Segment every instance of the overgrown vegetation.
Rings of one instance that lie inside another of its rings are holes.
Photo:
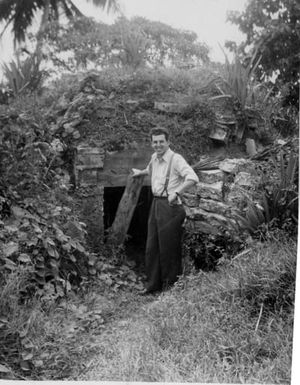
[[[135,17],[129,20],[124,17],[120,17],[111,25],[99,23],[85,17],[74,19],[68,26],[59,26],[58,22],[51,23],[44,37],[48,47],[47,55],[57,69],[61,68],[73,72],[90,67],[94,69],[127,67],[135,69],[149,65],[159,67],[168,63],[179,67],[184,65],[188,61],[189,66],[209,62],[208,54],[209,50],[205,43],[197,41],[197,35],[190,31],[181,31],[161,22],[151,21],[141,17]],[[70,49],[74,50],[74,55],[69,55]],[[68,59],[63,58],[68,55]]]
[[[227,42],[227,46],[239,54],[243,61],[247,63],[255,51],[261,55],[260,65],[258,69],[260,79],[269,80],[272,76],[275,77],[275,83],[274,92],[283,102],[283,106],[292,106],[299,110],[299,57],[298,53],[300,48],[299,38],[300,34],[299,19],[300,21],[300,9],[297,0],[250,0],[248,3],[244,12],[230,12],[228,16],[229,21],[237,25],[241,31],[245,34],[245,40],[238,46],[233,42]]]
[[[237,255],[235,259],[220,266],[218,272],[191,273],[181,279],[171,291],[162,295],[154,302],[143,308],[128,320],[115,323],[99,338],[99,352],[88,371],[78,378],[85,380],[108,380],[131,381],[229,383],[288,383],[290,379],[294,293],[295,287],[296,244],[285,238],[282,232],[271,236],[270,240],[263,244],[254,243],[248,253]]]
[[[91,359],[97,352],[99,346],[96,340],[111,321],[115,318],[120,316],[119,312],[126,297],[130,297],[130,292],[138,290],[141,286],[140,280],[132,269],[132,264],[120,263],[120,257],[109,250],[105,255],[97,258],[97,283],[86,279],[81,275],[80,289],[74,290],[65,286],[61,288],[50,281],[43,286],[43,290],[39,290],[29,297],[26,291],[35,268],[34,264],[22,255],[14,265],[14,268],[9,275],[5,275],[3,265],[1,269],[0,304],[0,335],[2,343],[0,349],[0,375],[2,379],[15,379],[51,380],[64,379],[72,375],[78,375],[86,369],[86,359]],[[60,280],[65,284],[67,280]]]
[[[1,109],[1,198],[0,202],[1,222],[1,267],[0,333],[5,343],[0,352],[3,378],[60,379],[68,377],[77,378],[99,353],[99,342],[108,333],[112,321],[118,317],[117,310],[121,300],[129,301],[129,312],[142,281],[125,262],[123,254],[103,247],[97,255],[93,253],[86,241],[86,230],[77,213],[75,197],[70,186],[70,153],[79,140],[87,140],[90,131],[109,150],[126,147],[136,136],[135,127],[139,127],[137,137],[151,126],[160,122],[172,128],[175,135],[182,135],[179,123],[187,122],[185,134],[180,142],[192,159],[196,160],[200,141],[202,146],[216,118],[213,106],[203,95],[217,95],[212,73],[210,82],[204,81],[206,71],[163,70],[139,70],[134,73],[121,70],[88,75],[80,81],[69,77],[57,87],[52,87],[38,97],[21,95]],[[189,337],[202,341],[201,349],[187,343],[188,338],[174,326],[183,342],[184,352],[177,352],[173,360],[163,355],[169,343],[171,315],[166,313],[161,337],[155,332],[151,341],[145,339],[141,344],[149,343],[150,350],[161,357],[173,367],[182,359],[186,366],[172,374],[158,366],[155,371],[152,366],[146,368],[132,367],[132,378],[126,368],[121,372],[108,364],[104,372],[110,378],[149,380],[237,380],[237,365],[260,365],[272,361],[278,370],[277,378],[285,378],[274,354],[264,359],[265,351],[275,351],[275,345],[265,347],[272,337],[262,334],[255,343],[247,342],[249,349],[245,352],[239,347],[239,357],[227,352],[249,337],[244,329],[240,330],[241,340],[230,340],[216,335],[210,340],[204,328],[198,331],[188,330]],[[248,237],[237,238],[212,236],[192,238],[184,244],[191,259],[195,253],[200,257],[197,267],[211,272],[198,271],[180,281],[174,293],[193,298],[208,295],[205,286],[201,285],[202,294],[197,291],[200,279],[219,279],[232,268],[238,269],[234,257],[245,251],[244,261],[247,267],[260,251],[255,248],[256,239],[265,240],[279,226],[275,224],[264,231],[264,239],[259,225]],[[278,159],[268,158],[265,163],[267,179],[263,179],[264,188],[276,197],[287,225],[292,217],[286,208],[296,209],[297,181],[296,156],[281,156],[281,168],[277,169]],[[279,286],[284,287],[290,279],[290,273],[277,280],[278,272],[273,264],[266,273],[270,280],[267,293],[262,285],[253,298],[242,277],[229,277],[226,285],[239,283],[241,291],[234,291],[234,306],[228,310],[228,301],[221,302],[216,309],[222,314],[235,314],[236,319],[245,320],[237,311],[256,298],[262,298],[253,310],[248,309],[250,322],[262,311],[264,315],[270,305],[277,301]],[[289,342],[284,351],[284,366],[289,364],[288,352],[291,345],[288,324],[283,327],[282,312],[286,305],[291,313],[293,298],[290,294],[285,305],[275,304],[272,324],[278,334],[276,347],[280,346],[284,335],[288,335]],[[175,90],[173,103],[182,102],[182,94],[187,105],[180,115],[153,113],[153,101],[157,94],[162,101],[169,101],[167,87]],[[215,348],[218,359],[216,367],[226,366],[228,377],[220,378],[206,360],[207,372],[202,372],[202,353],[211,357]],[[201,319],[188,308],[185,325],[193,328],[192,320]],[[104,304],[108,302],[106,310],[100,310],[95,293],[99,293]],[[293,267],[292,250],[284,254]],[[78,363],[83,354],[89,358],[89,363]],[[138,104],[127,103],[131,95],[135,95]],[[254,378],[254,372],[245,372],[245,378]],[[213,305],[204,303],[202,309],[213,309]],[[136,117],[135,112],[143,113],[143,121]],[[260,280],[258,266],[253,278]],[[117,106],[113,115],[109,107],[113,104]],[[184,356],[190,348],[191,361]],[[150,357],[154,367],[158,364],[156,358]],[[265,367],[261,375],[270,378]],[[103,348],[106,353],[111,348],[104,343]],[[133,359],[137,353],[128,348]],[[234,317],[228,316],[228,324],[234,321]],[[196,370],[190,368],[199,359]],[[124,129],[124,112],[128,123]],[[258,324],[263,326],[263,315]],[[266,241],[266,250],[272,244]],[[115,125],[123,130],[111,129]],[[241,271],[246,271],[244,266],[240,266]],[[208,355],[209,346],[213,347]]]
[[[243,228],[247,230],[250,234],[260,237],[266,235],[269,230],[276,228],[284,229],[286,233],[292,236],[297,236],[298,222],[298,175],[299,171],[298,158],[298,154],[292,151],[288,156],[280,152],[278,160],[273,156],[270,163],[264,172],[261,183],[262,193],[259,203],[248,202],[248,206],[244,217],[239,216],[238,220]]]
[[[203,65],[208,59],[207,45],[197,42],[195,33],[176,30],[164,24],[137,18],[132,20],[120,19],[112,26],[97,24],[86,18],[74,19],[81,14],[71,1],[40,1],[30,4],[4,0],[0,5],[0,19],[14,22],[15,39],[23,40],[37,6],[44,13],[34,55],[3,66],[7,80],[0,101],[0,297],[0,378],[32,380],[77,379],[138,381],[215,382],[259,382],[288,383],[290,378],[298,216],[298,144],[294,141],[298,118],[291,97],[296,86],[293,71],[291,79],[284,70],[275,89],[257,78],[258,73],[267,75],[274,68],[266,48],[277,46],[266,41],[253,49],[260,54],[250,60],[242,55],[243,45],[232,63]],[[222,234],[185,233],[185,274],[171,291],[153,299],[136,298],[142,278],[127,259],[123,251],[101,243],[96,253],[88,242],[87,227],[78,214],[74,168],[76,146],[80,143],[100,145],[107,151],[126,150],[147,136],[150,128],[156,125],[165,125],[177,139],[175,149],[184,155],[188,161],[199,166],[199,155],[209,148],[209,134],[215,126],[226,132],[228,152],[232,143],[244,144],[245,138],[256,138],[266,148],[252,159],[262,159],[258,170],[261,180],[254,197]],[[42,88],[44,73],[40,71],[41,59],[53,59],[57,68],[68,67],[76,75],[65,75]],[[265,0],[261,8],[256,0],[249,3],[246,20],[231,16],[249,34],[246,46],[254,32],[244,24],[258,12],[262,20],[264,7],[269,8],[269,0]],[[277,30],[271,21],[266,33],[292,34],[292,47],[298,28]],[[65,28],[58,25],[59,9],[69,3],[64,9],[72,20]],[[268,18],[278,11],[292,23],[288,7],[282,8],[278,0]],[[99,72],[77,73],[80,68],[86,68],[91,60],[103,69]],[[282,136],[289,139],[281,154],[271,143]],[[60,59],[59,54],[72,49],[74,54],[69,62]],[[52,44],[53,52],[41,55],[44,41]],[[157,108],[168,103],[181,110],[174,112]],[[30,9],[20,26],[14,16]],[[116,5],[115,1],[98,1],[100,5]],[[288,63],[294,68],[295,58],[293,54]],[[166,62],[172,63],[172,68],[163,67]],[[261,44],[263,36],[254,36]]]

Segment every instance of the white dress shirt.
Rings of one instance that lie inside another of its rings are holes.
[[[154,196],[161,196],[162,192],[164,197],[176,192],[181,185],[184,181],[189,180],[193,181],[198,184],[199,178],[191,167],[180,154],[175,153],[169,148],[159,160],[156,153],[153,154],[147,168],[149,174],[151,169],[151,181],[152,191]],[[163,192],[164,188],[168,166],[170,162],[172,154],[174,154],[171,166],[170,173],[169,183],[167,188],[167,192]]]

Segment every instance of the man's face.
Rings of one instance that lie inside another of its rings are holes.
[[[166,139],[164,134],[160,134],[162,135],[152,135],[152,147],[158,156],[163,156],[164,153],[168,150],[169,146],[169,141],[167,140]]]

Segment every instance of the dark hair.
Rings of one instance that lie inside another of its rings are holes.
[[[168,129],[168,128],[160,126],[156,126],[158,127],[153,127],[150,132],[151,140],[153,135],[165,135],[166,140],[168,141],[169,139],[170,133]]]

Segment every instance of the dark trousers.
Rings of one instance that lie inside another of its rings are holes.
[[[182,225],[185,217],[185,211],[181,205],[169,205],[168,200],[154,197],[151,208],[148,221],[148,231],[145,257],[146,273],[148,283],[147,290],[160,290],[166,286],[171,285],[176,281],[178,277],[182,272],[181,243],[183,231]]]

